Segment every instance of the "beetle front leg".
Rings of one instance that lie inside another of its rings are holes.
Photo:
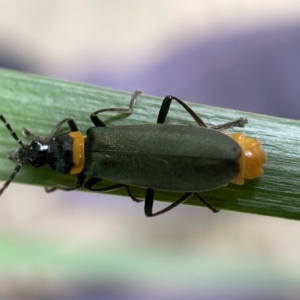
[[[23,128],[23,132],[22,130],[24,136],[27,137],[32,140],[35,140],[48,144],[50,141],[52,139],[63,124],[63,123],[67,122],[71,132],[75,132],[78,131],[78,128],[75,121],[71,118],[66,118],[59,122],[51,131],[47,136],[39,136],[34,134],[29,130],[27,128]]]
[[[57,185],[53,187],[48,187],[50,188],[45,187],[45,191],[48,193],[56,191],[56,190],[71,191],[78,189],[82,187],[86,176],[84,176],[86,175],[82,172],[78,174],[76,181],[75,187],[68,187]]]

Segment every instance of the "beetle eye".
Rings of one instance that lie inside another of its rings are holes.
[[[34,150],[39,151],[43,150],[43,145],[38,141],[32,141],[32,143],[30,145],[30,150]]]

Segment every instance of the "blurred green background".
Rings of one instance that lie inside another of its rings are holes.
[[[46,194],[42,188],[12,184],[0,199],[0,299],[154,299],[283,299],[298,299],[300,276],[300,222],[223,211],[216,215],[205,209],[181,206],[162,216],[148,219],[143,214],[143,204],[133,203],[129,198],[79,192]],[[300,3],[291,0],[281,1],[218,1],[191,0],[133,1],[86,1],[0,0],[0,66],[58,78],[74,80],[132,91],[139,89],[149,94],[160,96],[173,94],[186,100],[286,117],[299,118],[298,66],[300,33],[299,27]],[[164,203],[156,203],[156,209],[164,207]]]

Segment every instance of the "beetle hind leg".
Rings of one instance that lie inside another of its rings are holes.
[[[154,190],[152,189],[147,189],[145,201],[145,214],[147,217],[151,217],[159,215],[164,213],[183,203],[184,202],[194,195],[202,202],[202,204],[211,210],[212,212],[217,213],[219,210],[216,209],[211,205],[202,197],[199,194],[190,192],[191,193],[186,193],[167,207],[155,213],[153,213],[154,195]]]
[[[202,197],[198,194],[196,193],[193,194],[208,208],[214,213],[220,212],[219,211],[219,210],[214,208],[211,204],[210,204]]]
[[[182,106],[192,117],[197,123],[200,127],[207,127],[207,126],[203,120],[198,116],[194,110],[183,101],[176,97],[169,95],[164,98],[164,99],[161,105],[157,120],[157,123],[165,123],[166,118],[169,112],[170,106],[172,101],[174,100]],[[242,117],[235,120],[222,124],[210,127],[211,128],[217,130],[224,130],[233,127],[244,127],[248,122],[247,118]]]
[[[248,122],[247,118],[244,118],[242,117],[237,119],[223,124],[213,126],[210,128],[217,130],[223,130],[234,127],[244,127]]]
[[[184,107],[184,108],[192,117],[197,123],[199,126],[203,127],[207,127],[207,126],[203,121],[185,102],[174,96],[169,95],[165,97],[161,105],[157,120],[157,123],[165,123],[166,118],[168,114],[170,107],[172,101],[174,100]]]

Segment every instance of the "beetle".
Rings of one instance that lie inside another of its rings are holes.
[[[47,136],[39,136],[32,133],[27,129],[23,128],[23,134],[32,140],[31,144],[25,145],[18,137],[4,117],[0,114],[0,119],[22,148],[9,152],[8,158],[18,164],[0,191],[0,196],[8,186],[23,165],[28,165],[36,168],[49,166],[56,171],[66,174],[77,174],[76,182],[74,187],[57,186],[46,188],[46,192],[61,190],[69,191],[78,189],[84,186],[87,190],[107,192],[121,188],[125,188],[130,198],[137,202],[142,201],[133,195],[129,186],[141,187],[146,189],[145,203],[144,209],[146,216],[156,216],[166,212],[187,200],[194,195],[206,206],[214,212],[219,212],[203,198],[197,192],[216,189],[231,183],[242,185],[245,179],[253,179],[263,174],[262,166],[266,161],[265,153],[260,147],[260,142],[256,139],[245,137],[243,133],[236,133],[229,136],[222,131],[233,126],[242,127],[247,123],[247,118],[240,118],[234,121],[208,128],[199,116],[183,101],[173,96],[166,96],[163,101],[155,124],[134,125],[107,127],[97,115],[104,112],[132,113],[138,96],[142,92],[136,91],[132,97],[128,108],[106,108],[95,111],[90,117],[95,126],[88,129],[85,137],[80,133],[76,124],[72,118],[66,118],[59,122]],[[193,118],[199,126],[164,124],[172,101],[179,103]],[[154,190],[161,190],[179,192],[184,194],[173,203],[158,212],[153,212]],[[117,184],[107,187],[93,187],[104,179]],[[65,122],[69,125],[70,132],[56,133]],[[87,175],[89,179],[85,181]]]

